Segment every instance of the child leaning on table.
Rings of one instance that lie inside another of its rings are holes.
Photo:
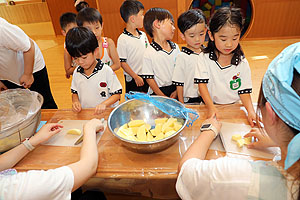
[[[0,199],[22,199],[39,200],[43,199],[60,200],[71,199],[71,193],[82,185],[92,176],[96,173],[98,162],[98,152],[96,140],[96,132],[103,130],[103,125],[101,121],[97,119],[92,119],[84,125],[83,131],[84,135],[83,141],[80,153],[80,159],[76,162],[59,168],[47,170],[31,170],[27,172],[18,172],[14,169],[10,169],[14,166],[31,151],[40,144],[46,141],[56,134],[60,132],[62,125],[58,124],[46,124],[33,136],[29,139],[26,139],[23,143],[1,155],[0,156]]]
[[[143,58],[144,53],[149,44],[149,42],[145,33],[139,30],[139,29],[143,27],[144,7],[142,3],[138,1],[134,0],[127,0],[123,2],[120,8],[120,13],[122,18],[126,24],[126,27],[123,32],[119,37],[117,43],[117,50],[120,58],[121,66],[124,71],[125,82],[126,92],[132,91],[147,92],[149,87],[146,81],[144,82],[143,78],[140,75],[142,70]]]
[[[60,18],[60,23],[62,35],[65,37],[68,31],[74,27],[76,27],[77,26],[76,21],[76,15],[75,13],[67,12],[63,14],[62,14]],[[73,73],[73,72],[76,66],[76,64],[73,59],[68,52],[65,47],[65,43],[64,45],[64,66],[66,74],[66,77],[68,80]]]
[[[144,17],[144,27],[148,35],[153,39],[149,47],[145,51],[143,60],[142,77],[145,78],[150,87],[148,92],[150,93],[162,96],[167,96],[173,98],[177,98],[177,94],[175,85],[172,85],[172,77],[176,58],[180,51],[178,45],[171,41],[174,35],[175,30],[173,16],[169,11],[162,8],[150,8],[146,13]]]
[[[240,9],[236,8],[223,7],[217,10],[210,20],[208,33],[209,35],[209,40],[208,45],[201,54],[198,64],[195,71],[195,83],[198,84],[200,93],[208,109],[208,118],[216,116],[218,119],[218,113],[214,103],[219,104],[230,104],[241,100],[248,113],[248,120],[251,126],[254,127],[254,121],[256,117],[250,94],[252,91],[251,73],[248,61],[246,59],[239,43],[242,27],[243,29],[243,18]]]
[[[108,106],[117,106],[122,91],[122,87],[116,75],[108,65],[103,63],[102,61],[96,58],[99,52],[97,37],[88,29],[84,27],[75,27],[68,32],[66,38],[66,48],[71,56],[74,57],[75,61],[79,66],[74,71],[71,87],[72,97],[72,107],[74,112],[80,112],[82,108],[95,108],[95,114],[101,114]]]
[[[106,37],[102,37],[103,22],[102,17],[98,10],[94,8],[92,8],[86,7],[88,8],[84,8],[77,14],[76,21],[78,26],[82,26],[87,28],[91,30],[95,35],[97,39],[99,47],[99,50],[96,56],[99,59],[104,63],[111,67],[114,71],[118,70],[120,67],[120,62],[118,54],[114,43],[112,39]]]
[[[195,69],[197,66],[200,52],[202,52],[203,44],[205,39],[206,31],[206,20],[204,15],[202,11],[198,9],[193,9],[185,12],[180,15],[178,19],[178,27],[181,32],[180,35],[182,39],[186,41],[188,47],[182,47],[181,51],[178,55],[176,59],[175,69],[174,69],[172,81],[176,87],[178,99],[181,103],[201,103],[202,99],[199,94],[198,85],[194,83],[194,79]]]
[[[222,124],[214,118],[208,119],[202,125],[211,124],[215,127],[217,131],[209,130],[203,130],[195,141],[189,148],[184,155],[181,160],[178,167],[179,173],[176,185],[176,189],[181,199],[187,200],[196,199],[210,199],[208,200],[230,199],[291,200],[300,199],[299,191],[300,181],[300,106],[300,43],[296,43],[288,47],[279,54],[270,64],[263,78],[258,101],[258,111],[261,112],[264,129],[253,129],[245,137],[254,137],[256,141],[243,148],[265,148],[273,146],[279,146],[281,154],[280,159],[277,155],[273,161],[251,161],[246,159],[225,157],[214,160],[204,160],[209,147],[220,130]]]

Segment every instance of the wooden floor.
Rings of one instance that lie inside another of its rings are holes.
[[[45,23],[27,24],[19,25],[31,38],[35,40],[41,49],[47,66],[51,87],[54,98],[59,108],[71,108],[71,95],[70,91],[71,79],[66,79],[63,64],[64,38],[61,36],[55,37],[51,23]],[[299,38],[272,40],[249,40],[241,41],[241,45],[250,64],[252,74],[253,88],[253,92],[252,96],[253,102],[256,102],[261,82],[262,77],[272,59],[286,47],[289,45],[300,41],[300,35]],[[107,198],[110,200],[123,199],[135,199],[133,200],[141,199],[145,200],[150,198],[144,198],[111,194],[107,194]],[[117,75],[123,86],[124,86],[123,72],[121,69],[117,71]],[[122,96],[122,101],[124,101],[124,96]]]

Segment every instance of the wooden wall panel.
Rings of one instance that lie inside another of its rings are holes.
[[[286,1],[278,0],[252,0],[254,16],[252,20],[248,34],[245,38],[271,38],[300,36],[300,25],[299,27],[300,16],[299,12],[300,8],[300,0],[284,0]]]
[[[124,0],[97,0],[98,2],[99,7],[100,12],[103,17],[104,25],[104,35],[111,38],[116,42],[118,37],[122,32],[125,26],[125,24],[120,16],[120,14],[119,9],[123,1]],[[177,2],[180,0],[151,0],[153,1],[145,0],[140,0],[143,4],[145,8],[145,11],[153,7],[159,7],[167,9],[171,12],[174,18],[175,24],[177,26]],[[177,28],[176,29],[174,36],[173,41],[176,42],[178,41],[177,30]]]
[[[38,2],[36,3],[30,3],[14,5],[13,6],[5,5],[0,6],[0,16],[8,21],[13,24],[25,24],[30,23],[47,22],[51,20],[50,17],[48,10],[47,4],[44,2]]]
[[[59,19],[62,14],[66,12],[72,12],[77,13],[74,6],[74,1],[72,0],[63,0],[65,1],[59,0],[48,0],[46,1],[48,6],[50,15],[54,30],[56,35],[61,35],[61,30],[59,22]],[[90,7],[97,8],[96,0],[86,0],[86,2],[88,2],[90,6]]]

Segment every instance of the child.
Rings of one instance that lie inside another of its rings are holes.
[[[195,81],[199,86],[200,93],[208,109],[208,118],[216,116],[218,119],[218,113],[213,103],[222,104],[230,104],[241,100],[248,113],[248,120],[251,126],[255,126],[253,122],[256,117],[250,94],[252,92],[251,71],[247,60],[244,55],[239,43],[241,32],[243,25],[243,18],[240,9],[234,8],[224,7],[217,10],[210,20],[208,33],[209,35],[209,40],[207,48],[204,49],[204,53],[201,53],[199,61],[195,73]]]
[[[144,8],[141,2],[134,0],[127,0],[123,2],[120,8],[120,13],[122,18],[126,24],[126,27],[121,35],[119,36],[117,44],[117,49],[120,59],[122,69],[123,67],[125,80],[126,92],[132,91],[147,92],[149,87],[147,83],[143,79],[140,75],[142,70],[143,58],[144,53],[149,43],[146,34],[138,29],[143,28]]]
[[[76,21],[76,14],[74,13],[68,12],[63,14],[62,14],[60,18],[60,23],[62,35],[65,37],[68,31],[74,27],[76,27],[77,26]],[[66,77],[68,80],[73,73],[73,72],[76,66],[76,64],[72,58],[69,54],[65,48],[64,55],[64,64],[66,75]]]
[[[79,12],[83,9],[90,6],[89,5],[89,4],[83,0],[75,0],[75,1],[74,5],[77,12]]]
[[[68,32],[66,38],[66,47],[70,55],[75,58],[75,60],[79,66],[75,69],[71,86],[72,96],[72,107],[74,112],[80,112],[82,108],[92,108],[96,107],[95,114],[100,114],[109,106],[114,106],[118,104],[118,101],[122,92],[122,87],[115,74],[109,66],[105,64],[100,60],[95,60],[99,52],[97,39],[93,32],[84,27],[75,27]]]
[[[98,151],[96,139],[96,132],[103,130],[103,123],[97,119],[92,119],[85,124],[83,130],[84,137],[80,153],[80,157],[79,161],[58,168],[45,171],[46,170],[31,170],[27,172],[18,172],[14,169],[10,169],[31,151],[40,144],[46,141],[61,131],[62,125],[50,123],[45,125],[34,135],[29,139],[27,138],[23,143],[8,151],[0,155],[0,199],[53,199],[51,200],[60,199],[71,199],[71,192],[75,190],[82,185],[92,176],[96,173],[98,162]]]
[[[200,53],[205,39],[206,31],[205,17],[202,11],[198,9],[192,9],[194,10],[189,10],[180,15],[178,19],[178,27],[181,31],[180,35],[182,39],[186,41],[188,47],[182,47],[182,52],[180,52],[176,59],[176,63],[172,79],[177,91],[178,99],[181,103],[196,103],[198,104],[202,101],[198,91],[198,85],[194,83],[194,79],[195,69],[197,65]]]
[[[106,64],[110,66],[113,70],[114,71],[118,70],[120,67],[120,62],[118,54],[114,43],[112,39],[104,37],[101,36],[103,27],[103,23],[101,14],[94,8],[89,8],[89,7],[81,10],[78,14],[76,20],[78,26],[82,26],[87,28],[91,30],[95,35],[98,41],[98,42],[100,49],[99,53],[97,54],[97,58],[99,59]]]
[[[144,17],[144,27],[148,35],[153,39],[151,45],[146,50],[144,54],[142,72],[143,78],[145,78],[150,87],[149,90],[150,95],[151,93],[162,96],[167,96],[173,98],[177,98],[176,87],[172,83],[172,76],[174,69],[175,61],[177,56],[180,51],[178,45],[170,41],[173,37],[175,29],[173,17],[171,13],[167,10],[160,8],[150,8],[146,13]]]
[[[254,136],[255,141],[247,146],[249,148],[264,148],[272,146],[278,146],[281,151],[281,158],[270,162],[262,161],[253,161],[242,159],[225,157],[214,160],[204,160],[206,153],[216,134],[211,130],[202,131],[197,140],[191,145],[182,158],[179,164],[179,173],[176,185],[176,189],[179,195],[183,199],[289,199],[299,199],[300,173],[300,123],[300,74],[299,56],[300,54],[300,43],[296,43],[288,47],[271,62],[263,79],[258,100],[258,108],[261,113],[264,125],[264,129],[253,129],[244,137],[249,137]],[[215,119],[209,119],[202,124],[210,123],[220,131],[221,124]]]

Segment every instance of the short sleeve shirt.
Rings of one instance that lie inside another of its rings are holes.
[[[230,65],[223,67],[217,62],[216,55],[212,52],[210,53],[201,53],[198,64],[195,71],[195,75],[194,79],[195,83],[207,83],[208,90],[213,102],[219,104],[227,104],[234,103],[240,100],[239,95],[252,92],[251,72],[249,64],[246,58],[241,58],[241,61],[238,63],[231,63]]]
[[[172,77],[175,66],[175,64],[177,56],[180,52],[178,45],[170,41],[168,41],[171,47],[171,51],[169,52],[165,51],[159,44],[154,41],[150,44],[150,47],[146,49],[143,60],[142,77],[146,79],[154,79],[158,86],[159,87],[168,86],[172,85]],[[149,91],[150,93],[153,91]]]
[[[49,200],[47,199],[56,200],[71,200],[71,194],[74,183],[74,176],[71,168],[65,166],[56,169],[46,170],[48,171],[40,170],[33,170],[26,172],[22,172],[12,175],[0,175],[0,199],[19,199],[42,200]]]
[[[183,86],[183,97],[192,98],[194,98],[199,97],[198,86],[199,85],[194,83],[195,69],[197,66],[199,58],[199,54],[196,53],[188,48],[182,46],[182,50],[178,55],[176,59],[176,63],[172,79],[173,84],[177,86]]]
[[[100,60],[99,60],[92,74],[88,76],[84,73],[84,69],[80,66],[75,69],[73,73],[73,77],[71,87],[71,92],[78,94],[79,100],[81,104],[82,108],[94,108],[101,103],[106,100],[111,96],[115,94],[122,94],[122,87],[116,75],[109,66],[105,64]],[[119,103],[117,102],[111,106],[114,107]]]
[[[23,30],[16,26],[9,23],[4,19],[0,17],[0,80],[8,80],[13,82],[16,84],[20,85],[19,79],[24,72],[24,60],[23,53],[29,50],[31,45],[30,42],[30,38],[25,34]],[[33,73],[39,71],[45,67],[44,59],[40,50],[36,43],[33,41],[35,48],[35,56],[34,60]]]
[[[185,161],[177,178],[176,187],[177,192],[182,199],[187,200],[208,199],[212,200],[229,199],[236,199],[240,200],[247,199],[254,200],[258,199],[265,200],[271,199],[274,200],[291,200],[291,193],[288,188],[290,188],[292,181],[288,181],[280,172],[277,168],[271,165],[271,162],[259,161],[255,161],[255,162],[242,159],[224,157],[213,160],[201,160],[194,158]],[[299,188],[299,183],[293,187],[293,191]]]
[[[140,75],[142,71],[143,58],[145,50],[149,46],[149,42],[145,33],[141,31],[137,30],[139,35],[138,37],[135,36],[129,32],[128,32],[125,28],[123,32],[119,37],[117,43],[117,50],[120,58],[120,62],[126,62],[130,67],[136,74]],[[124,72],[125,75],[128,75],[125,71]]]

